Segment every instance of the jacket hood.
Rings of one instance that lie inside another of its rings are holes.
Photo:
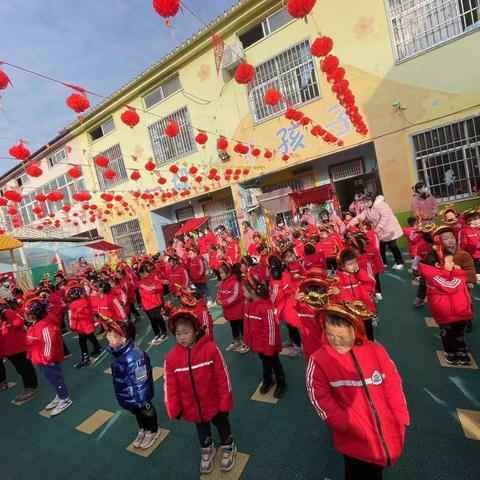
[[[373,204],[372,207],[376,206],[383,202],[385,200],[383,195],[378,195],[375,199]]]

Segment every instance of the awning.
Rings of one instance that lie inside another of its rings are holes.
[[[84,246],[97,250],[104,251],[112,251],[121,249],[123,247],[104,241],[99,241],[95,242],[83,245]]]
[[[321,204],[326,202],[332,199],[334,195],[333,190],[330,184],[322,186],[315,187],[308,189],[293,192],[289,194],[298,206],[302,206],[310,204]]]
[[[175,236],[178,236],[196,230],[202,225],[206,222],[208,221],[208,217],[200,217],[198,218],[194,218],[187,221],[175,234]]]
[[[3,234],[1,235],[0,236],[0,251],[6,251],[13,250],[18,248],[23,247],[23,243],[20,241],[8,235],[4,234]]]

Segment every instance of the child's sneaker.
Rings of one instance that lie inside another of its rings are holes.
[[[289,337],[286,341],[282,342],[282,348],[288,348],[293,346],[294,345],[292,339],[290,338]]]
[[[288,388],[287,384],[285,383],[278,384],[278,382],[274,391],[273,396],[274,398],[279,399],[283,397],[286,392]]]
[[[24,392],[16,397],[14,400],[14,403],[21,404],[22,404],[30,400],[36,395],[38,394],[39,390],[39,388],[34,389],[30,388],[26,388]]]
[[[416,308],[418,308],[424,305],[425,304],[425,300],[417,297],[412,303],[412,306]]]
[[[9,386],[8,388],[8,384],[7,382],[3,382],[1,383],[0,384],[0,392],[2,392],[8,390]]]
[[[301,347],[294,345],[290,348],[288,355],[289,358],[297,358],[301,356],[302,356],[302,351]]]
[[[458,363],[458,361],[457,354],[453,353],[446,353],[445,351],[445,361],[450,364],[455,365],[459,364]]]
[[[138,433],[135,439],[132,444],[134,448],[139,448],[145,436],[145,430],[143,429],[139,429]]]
[[[459,364],[462,365],[471,365],[472,363],[472,362],[468,353],[463,352],[459,352],[458,354],[457,352],[457,359]]]
[[[159,343],[161,343],[168,339],[168,335],[165,333],[164,333],[160,335],[159,339]]]
[[[392,269],[397,270],[403,270],[404,266],[403,264],[394,264],[392,267]]]
[[[262,383],[259,390],[260,394],[264,395],[268,393],[270,391],[274,384],[273,381],[270,380],[269,382],[262,382]]]
[[[162,336],[158,335],[154,337],[149,343],[151,345],[157,345],[161,343],[160,338]]]
[[[234,441],[231,445],[221,446],[222,458],[220,467],[221,471],[226,472],[232,470],[235,465],[235,459],[237,451],[237,447]]]
[[[375,296],[376,300],[378,301],[382,301],[383,299],[383,297],[381,293],[377,292],[376,291]]]
[[[378,326],[379,320],[379,318],[377,314],[376,314],[372,316],[372,326],[374,327]]]
[[[159,429],[155,432],[146,431],[143,439],[139,445],[139,449],[146,450],[151,447],[158,438],[160,434],[160,429]]]
[[[245,354],[249,352],[250,351],[249,347],[245,344],[242,344],[241,348],[238,350],[240,354]]]
[[[74,368],[81,369],[81,368],[89,366],[91,364],[90,357],[87,355],[83,355],[81,361],[74,365]]]
[[[208,446],[210,447],[201,448],[201,455],[200,474],[208,474],[212,472],[214,459],[216,451],[214,445]]]
[[[61,413],[70,406],[71,406],[73,402],[70,398],[65,398],[67,399],[59,399],[59,401],[57,405],[51,410],[50,416],[52,417],[57,415]]]
[[[57,394],[52,401],[47,405],[45,406],[45,410],[51,410],[55,408],[58,404],[60,400]]]
[[[241,346],[241,344],[240,340],[234,340],[230,345],[226,347],[226,351],[233,351],[237,349],[237,348]]]

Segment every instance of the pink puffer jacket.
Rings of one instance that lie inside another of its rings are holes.
[[[437,201],[433,196],[429,194],[426,198],[424,198],[417,194],[414,194],[412,198],[411,205],[411,210],[413,214],[419,213],[424,221],[434,221],[437,215],[438,211],[438,205]]]

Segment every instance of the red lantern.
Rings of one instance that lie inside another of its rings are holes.
[[[320,66],[320,68],[323,72],[327,74],[331,74],[337,69],[339,65],[339,58],[333,55],[328,55],[321,61]]]
[[[42,194],[37,194],[36,196],[36,200],[40,202],[45,202],[47,198],[46,195]]]
[[[307,126],[310,122],[311,124],[311,119],[308,117],[304,116],[300,121],[299,123],[303,126]]]
[[[235,72],[235,79],[237,83],[242,84],[248,84],[254,79],[255,75],[255,69],[252,64],[245,63],[241,63],[237,68]]]
[[[4,235],[5,234],[5,230],[1,229],[0,230],[0,235]]]
[[[84,93],[73,93],[67,98],[66,102],[67,106],[77,113],[82,113],[90,107],[90,103],[88,99]]]
[[[138,170],[134,170],[130,176],[130,179],[134,181],[138,181],[141,177],[141,176]]]
[[[292,120],[296,122],[299,122],[303,117],[304,116],[302,112],[298,110],[291,108],[289,108],[285,113],[285,115],[284,115],[286,119]]]
[[[172,165],[169,167],[169,171],[173,174],[177,174],[179,170],[178,166],[174,165]]]
[[[201,176],[197,176],[196,178],[195,176],[195,180],[197,183],[201,183],[203,181],[203,177]]]
[[[288,161],[290,157],[289,156],[288,154],[284,154],[282,157],[282,160],[286,162],[287,161]]]
[[[158,14],[165,19],[173,17],[178,13],[180,6],[180,0],[153,0],[153,7]]]
[[[114,196],[112,194],[108,193],[103,193],[100,195],[101,199],[102,199],[107,202],[111,202],[113,200]]]
[[[30,156],[30,152],[24,145],[25,142],[21,139],[18,144],[15,146],[9,149],[9,153],[10,155],[18,160],[27,160]]]
[[[113,180],[116,176],[116,172],[114,170],[110,169],[106,170],[108,171],[105,171],[104,176],[107,180]]]
[[[192,175],[194,175],[198,172],[198,168],[195,166],[191,166],[189,169],[189,173]]]
[[[94,162],[98,167],[102,168],[106,168],[109,164],[110,159],[103,155],[101,155],[96,158],[95,158]]]
[[[237,153],[242,154],[244,155],[248,153],[249,149],[249,147],[248,146],[241,143],[237,143],[234,148],[234,151]]]
[[[28,176],[34,177],[38,177],[42,175],[43,174],[43,170],[36,164],[32,164],[25,168],[25,171]]]
[[[23,196],[19,193],[13,190],[7,190],[9,191],[5,191],[3,195],[6,199],[10,200],[11,202],[18,203],[23,199]]]
[[[219,180],[220,182],[221,177],[219,175],[215,175],[214,180],[218,182]]]
[[[32,207],[32,211],[35,215],[40,216],[44,214],[44,211],[42,207],[38,205],[33,208]]]
[[[132,194],[135,198],[139,198],[141,195],[141,193],[137,191],[135,192],[132,193]]]
[[[82,170],[79,168],[75,166],[70,169],[69,169],[67,173],[70,178],[77,179],[81,177],[82,175]]]
[[[38,225],[37,224],[36,229],[40,231],[43,230],[44,227],[42,225]]]
[[[333,47],[333,40],[329,37],[323,36],[315,39],[316,40],[312,43],[311,50],[311,54],[316,57],[323,57],[329,54]]]
[[[337,142],[337,146],[341,147],[345,144],[344,143],[342,140],[338,140]]]
[[[229,144],[227,140],[224,136],[222,136],[218,138],[217,143],[217,149],[220,150],[225,151],[227,148]]]
[[[264,99],[265,104],[272,106],[276,106],[281,101],[283,97],[280,91],[274,88],[271,88],[265,92]]]
[[[335,71],[327,76],[327,81],[334,84],[344,79],[345,73],[346,73],[344,68],[342,67],[338,67]]]
[[[123,196],[121,195],[115,195],[114,200],[118,202],[121,202],[123,200]]]
[[[206,133],[205,132],[201,132],[196,135],[195,140],[198,144],[203,145],[208,141],[208,137]]]
[[[8,203],[7,199],[6,199],[2,197],[0,197],[0,207],[3,207],[7,205]]]
[[[10,207],[7,211],[7,213],[11,216],[17,215],[18,211],[16,208],[12,207]]]
[[[311,134],[316,137],[325,135],[326,131],[320,126],[319,125],[315,125],[311,130]]]
[[[9,78],[5,72],[1,69],[0,70],[0,90],[6,89],[9,84],[11,84],[11,82]]]
[[[249,174],[249,169],[245,168],[242,172],[243,175],[245,176]]]
[[[49,193],[48,193],[46,198],[48,201],[55,202],[60,201],[64,199],[64,194],[62,191],[56,190]]]
[[[64,206],[63,204],[62,210],[67,213],[71,210],[72,207],[70,206],[72,205],[66,204]]]
[[[211,175],[215,176],[217,174],[218,170],[216,168],[212,167],[210,170],[209,174],[210,172],[210,176]]]
[[[177,136],[179,132],[180,128],[177,122],[170,120],[170,121],[166,128],[165,129],[165,133],[168,137],[173,138]]]
[[[151,158],[145,165],[145,169],[149,171],[151,171],[155,170],[156,166],[156,164]]]
[[[167,179],[163,177],[159,177],[158,179],[158,183],[161,185],[164,185],[167,181]]]
[[[251,152],[252,156],[253,156],[257,158],[260,156],[261,152],[262,151],[258,148],[254,148]]]
[[[210,189],[208,186],[204,186],[204,191],[208,192]]]
[[[134,108],[132,107],[126,106],[127,110],[122,113],[120,117],[122,122],[131,128],[135,127],[139,122],[140,118],[138,114]]]
[[[317,0],[287,0],[287,9],[289,14],[294,18],[304,18],[310,13],[314,6]]]
[[[182,183],[186,183],[188,181],[188,177],[186,176],[180,176],[179,181]]]
[[[264,157],[268,159],[271,159],[273,156],[272,152],[271,152],[267,150],[264,154]]]

